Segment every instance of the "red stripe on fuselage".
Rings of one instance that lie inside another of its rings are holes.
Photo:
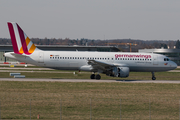
[[[10,33],[12,43],[13,47],[14,53],[20,54],[22,53],[19,53],[17,44],[15,35],[12,23],[10,23],[8,22],[9,33]]]
[[[30,53],[28,51],[25,39],[23,30],[20,28],[18,24],[17,25],[17,29],[18,27],[19,34],[21,41],[24,53],[29,55]]]

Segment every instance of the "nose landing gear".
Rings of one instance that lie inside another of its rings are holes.
[[[152,73],[152,80],[156,80],[156,78],[154,72],[150,72]]]

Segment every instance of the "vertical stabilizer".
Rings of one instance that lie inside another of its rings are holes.
[[[6,23],[8,24],[9,32],[10,34],[13,47],[14,53],[19,54],[23,54],[23,53],[28,55],[32,54],[35,50],[36,49],[37,49],[36,47],[24,32],[17,23],[11,22]]]

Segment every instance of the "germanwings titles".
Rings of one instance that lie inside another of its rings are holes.
[[[177,68],[177,64],[172,61],[167,57],[163,55],[150,53],[139,53],[117,52],[94,52],[62,51],[44,51],[37,48],[28,37],[20,27],[17,23],[12,22],[8,22],[9,33],[10,33],[12,43],[14,52],[9,52],[4,54],[4,56],[10,58],[23,62],[36,65],[38,66],[56,69],[63,70],[79,70],[92,72],[90,78],[99,80],[102,77],[98,74],[101,73],[106,74],[106,75],[114,77],[128,77],[130,71],[141,72],[151,72],[152,74],[152,80],[156,79],[154,72],[166,71],[171,70]]]

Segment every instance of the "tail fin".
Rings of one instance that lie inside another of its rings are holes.
[[[28,55],[32,54],[35,50],[36,49],[37,49],[36,47],[24,32],[19,26],[17,23],[11,22],[6,23],[8,24],[9,32],[10,34],[13,47],[14,53],[19,54],[23,54],[23,53]]]

